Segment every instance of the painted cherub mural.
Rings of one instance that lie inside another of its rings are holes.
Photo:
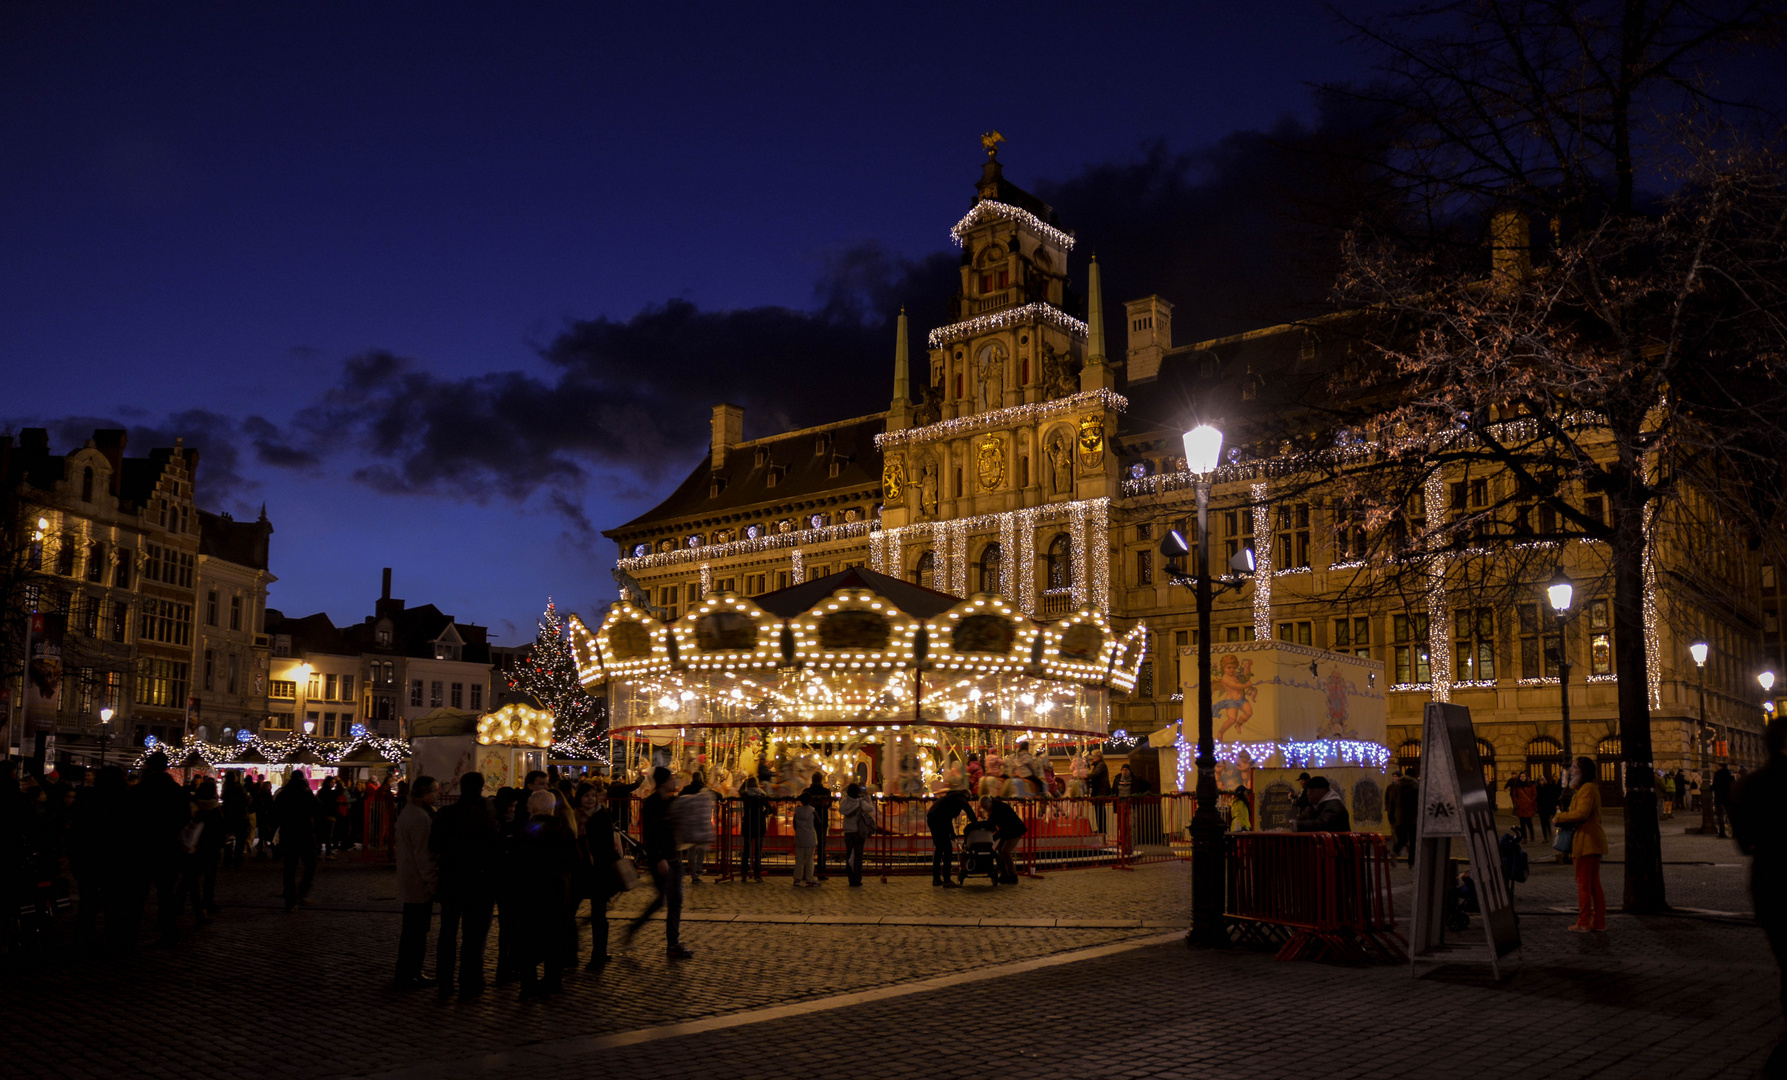
[[[1231,729],[1239,731],[1253,717],[1253,703],[1258,697],[1258,688],[1252,682],[1253,658],[1244,659],[1234,654],[1225,654],[1220,658],[1215,699],[1212,705],[1212,715],[1221,719],[1222,723],[1217,735],[1218,740],[1225,738]]]

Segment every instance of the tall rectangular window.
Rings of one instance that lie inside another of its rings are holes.
[[[1136,553],[1137,585],[1142,586],[1151,585],[1153,581],[1153,551],[1143,550]]]
[[[215,589],[207,590],[206,607],[206,624],[210,626],[217,626],[219,613],[218,606],[218,595]]]
[[[230,602],[230,611],[229,628],[233,631],[242,630],[243,601],[241,596],[232,596]]]
[[[334,674],[325,674],[324,679],[324,687],[322,696],[324,700],[338,700],[338,676]]]
[[[1370,619],[1367,615],[1333,618],[1333,633],[1330,647],[1332,651],[1354,655],[1364,658],[1370,658]]]
[[[1175,632],[1174,637],[1175,650],[1174,655],[1174,688],[1176,692],[1182,689],[1184,681],[1183,667],[1185,660],[1183,652],[1193,641],[1196,631],[1179,630]]]
[[[231,651],[227,656],[227,692],[231,694],[237,693],[239,688],[239,655]]]
[[[483,707],[483,695],[484,687],[482,683],[472,683],[469,688],[470,692],[470,697],[469,705],[472,711],[482,711]]]
[[[1534,679],[1555,677],[1557,673],[1558,647],[1559,639],[1556,634],[1556,625],[1548,610],[1537,604],[1523,604],[1517,606],[1520,635],[1521,679]]]
[[[1277,526],[1274,569],[1309,568],[1310,528],[1310,507],[1308,503],[1282,504],[1277,507]]]
[[[202,685],[204,690],[208,692],[213,689],[214,677],[214,651],[206,648],[203,652],[203,662]]]
[[[1426,684],[1431,682],[1431,674],[1428,639],[1428,617],[1424,614],[1396,614],[1392,619],[1394,681],[1399,684]]]
[[[443,706],[443,682],[438,680],[430,682],[430,708],[439,708]]]
[[[1350,562],[1364,559],[1367,551],[1367,542],[1364,510],[1355,503],[1342,503],[1334,509],[1335,520],[1333,530],[1335,562]]]
[[[1610,600],[1602,598],[1592,600],[1588,606],[1588,620],[1591,675],[1610,675],[1614,672],[1611,639],[1611,621]]]
[[[1278,624],[1278,636],[1279,640],[1301,645],[1313,645],[1313,625],[1311,621],[1287,621]]]
[[[340,700],[350,702],[355,700],[355,689],[356,675],[341,675],[340,692]]]
[[[111,640],[116,643],[125,643],[129,616],[129,605],[125,602],[115,602],[113,606],[111,628]]]
[[[1136,696],[1142,699],[1151,699],[1155,696],[1153,672],[1155,662],[1151,661],[1143,661],[1139,668],[1138,673]]]
[[[424,703],[424,685],[422,680],[411,680],[410,705],[413,707],[421,707]]]
[[[1227,557],[1231,559],[1244,547],[1249,550],[1255,550],[1254,526],[1254,516],[1251,508],[1225,511],[1224,517],[1226,528],[1226,545]]]
[[[1493,681],[1497,678],[1494,657],[1494,625],[1493,610],[1486,607],[1456,609],[1454,613],[1454,651],[1455,677],[1457,681]]]
[[[463,692],[464,684],[460,682],[454,682],[450,684],[450,705],[452,708],[459,709],[463,708]]]

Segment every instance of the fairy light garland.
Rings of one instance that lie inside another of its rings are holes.
[[[702,594],[705,595],[712,591],[712,576],[710,564],[703,562],[700,566],[700,577]]]
[[[1087,324],[1047,303],[1038,301],[1013,308],[1009,308],[933,329],[928,336],[930,348],[938,348],[950,343],[1004,328],[1041,322],[1053,325],[1075,337],[1084,338],[1088,335]]]
[[[1392,757],[1390,750],[1382,744],[1363,740],[1302,740],[1289,739],[1279,741],[1247,742],[1222,742],[1215,745],[1215,760],[1228,763],[1239,763],[1245,756],[1255,767],[1272,767],[1275,759],[1281,761],[1284,768],[1351,767],[1386,769]]]
[[[1091,554],[1090,576],[1091,580],[1090,606],[1097,610],[1108,613],[1110,609],[1110,589],[1109,498],[1093,499],[1089,520],[1090,535],[1088,542]]]
[[[680,548],[669,551],[618,559],[616,566],[623,571],[658,568],[707,560],[716,560],[738,555],[753,554],[776,549],[810,545],[841,539],[868,536],[879,530],[878,521],[859,521],[803,530],[799,530],[692,548]]]
[[[873,572],[887,574],[884,563],[886,542],[889,533],[895,531],[885,529],[879,532],[871,534],[869,541],[869,567]]]
[[[1270,640],[1273,636],[1271,600],[1273,575],[1272,568],[1273,547],[1268,502],[1269,489],[1265,482],[1253,483],[1250,490],[1255,560],[1253,611],[1256,640]]]
[[[946,420],[920,427],[882,433],[875,436],[876,448],[883,451],[969,435],[984,430],[1025,425],[1041,420],[1101,407],[1119,413],[1127,411],[1128,399],[1112,390],[1100,388],[1046,401],[1007,407]]]
[[[974,228],[989,220],[1011,221],[1027,228],[1046,242],[1065,251],[1071,251],[1075,242],[1073,236],[1049,224],[1033,213],[1021,207],[998,200],[982,198],[950,229],[950,238],[959,247],[963,245],[966,234]]]
[[[1448,703],[1451,699],[1451,664],[1450,623],[1447,610],[1446,561],[1437,550],[1442,541],[1440,526],[1445,524],[1445,483],[1439,472],[1435,471],[1426,478],[1423,494],[1428,521],[1429,553],[1426,565],[1428,580],[1427,604],[1428,620],[1429,671],[1433,700]]]
[[[999,589],[1006,596],[1022,596],[1017,587],[1017,515],[1007,513],[999,516],[999,540],[1001,553]]]
[[[1013,513],[1017,537],[1016,570],[1020,608],[1028,614],[1035,615],[1035,546],[1036,512],[1035,508],[1026,508]]]
[[[1072,564],[1070,580],[1074,608],[1087,607],[1087,579],[1088,573],[1085,538],[1087,519],[1085,503],[1077,501],[1071,508],[1069,530]]]
[[[968,519],[957,518],[947,523],[946,534],[946,543],[951,550],[950,557],[950,565],[952,569],[951,592],[958,596],[966,596],[968,592]]]
[[[805,579],[804,553],[802,548],[795,547],[791,555],[791,583],[796,584],[804,583]]]
[[[1657,507],[1653,506],[1646,510],[1643,519],[1642,578],[1642,617],[1644,626],[1647,679],[1651,710],[1662,709],[1661,690],[1661,647],[1658,630],[1659,619],[1657,595],[1657,574],[1654,556],[1653,529]]]

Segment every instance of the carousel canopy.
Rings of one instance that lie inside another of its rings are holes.
[[[615,604],[593,633],[572,616],[571,638],[584,684],[608,683],[611,731],[723,726],[824,728],[917,724],[1102,735],[1108,724],[1108,690],[1130,691],[1146,648],[1143,625],[1119,638],[1101,613],[1084,609],[1050,624],[1037,623],[997,594],[958,598],[858,567],[755,598],[726,593],[710,595],[672,623],[661,623],[626,601]]]

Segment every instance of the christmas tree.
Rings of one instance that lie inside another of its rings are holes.
[[[590,756],[602,733],[606,718],[602,703],[583,688],[562,620],[550,598],[539,623],[537,638],[530,653],[510,675],[508,681],[511,688],[529,694],[554,715],[554,743],[578,757]]]

